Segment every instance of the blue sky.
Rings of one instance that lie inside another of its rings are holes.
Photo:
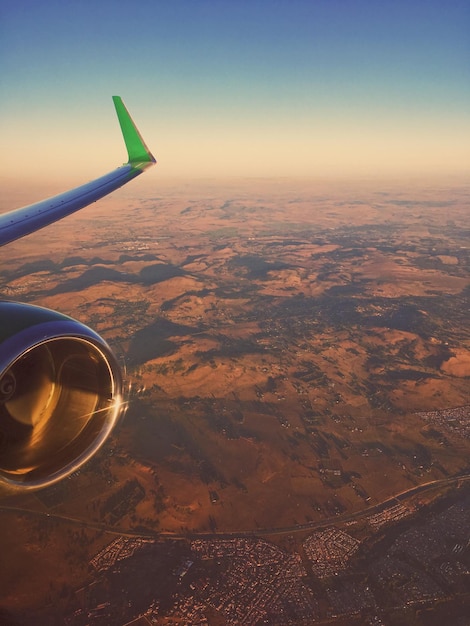
[[[161,175],[186,177],[220,175],[267,176],[345,176],[458,173],[468,168],[470,123],[470,4],[465,0],[307,0],[142,0],[134,2],[95,0],[17,0],[0,3],[1,127],[4,144],[2,171],[8,175],[21,159],[25,177],[45,174],[53,163],[56,175],[93,175],[124,157],[110,96],[121,95],[158,160]]]

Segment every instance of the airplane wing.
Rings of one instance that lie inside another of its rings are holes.
[[[157,162],[147,147],[120,97],[113,96],[114,103],[126,146],[128,153],[128,162],[105,175],[78,187],[37,203],[0,215],[0,246],[34,232],[96,201],[122,186],[145,171],[149,167]]]
[[[125,409],[122,377],[118,361],[105,341],[95,332],[79,322],[57,312],[32,305],[0,300],[0,482],[15,489],[44,487],[72,474],[102,446]],[[16,240],[72,213],[103,197],[136,177],[155,162],[120,98],[115,95],[113,99],[128,153],[128,163],[93,181],[54,197],[0,216],[0,246]]]

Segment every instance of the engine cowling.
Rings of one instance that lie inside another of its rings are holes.
[[[107,343],[94,331],[69,317],[44,308],[12,302],[0,302],[0,480],[16,487],[31,488],[49,485],[74,472],[101,447],[119,418],[123,408],[122,379],[118,363]]]

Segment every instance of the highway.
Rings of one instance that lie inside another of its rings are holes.
[[[5,505],[0,505],[0,513],[14,513],[37,517],[41,517],[76,525],[85,528],[104,532],[114,535],[133,538],[137,537],[153,539],[172,539],[219,538],[251,537],[271,535],[289,534],[321,529],[336,524],[359,520],[380,512],[397,503],[402,502],[418,494],[425,493],[446,487],[455,486],[470,480],[470,473],[456,477],[452,477],[428,482],[411,488],[393,496],[381,502],[352,513],[339,514],[329,518],[286,527],[259,528],[251,530],[227,531],[223,532],[209,531],[179,533],[163,532],[147,530],[143,531],[111,527],[103,523],[80,519],[50,512]]]

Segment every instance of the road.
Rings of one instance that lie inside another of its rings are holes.
[[[0,505],[0,513],[12,512],[24,515],[47,518],[76,525],[84,528],[101,531],[114,535],[133,538],[137,537],[155,539],[191,539],[205,537],[230,538],[245,536],[258,536],[288,534],[303,531],[316,530],[340,523],[358,520],[380,512],[398,502],[402,502],[418,494],[440,489],[451,486],[456,486],[460,483],[470,481],[470,474],[442,479],[428,482],[411,488],[393,496],[377,504],[365,508],[357,512],[340,514],[329,518],[286,527],[270,528],[224,532],[211,531],[179,533],[161,532],[148,530],[142,531],[110,527],[103,523],[90,521],[53,513],[18,507]]]

